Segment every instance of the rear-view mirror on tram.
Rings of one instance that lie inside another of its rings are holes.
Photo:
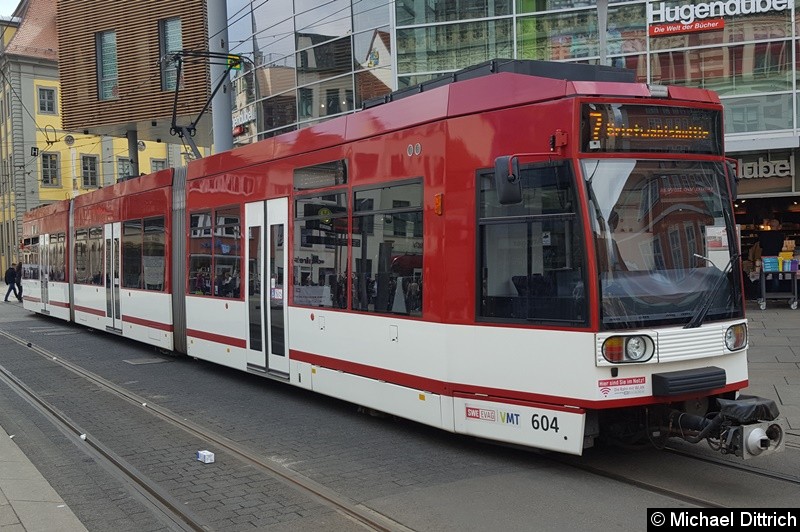
[[[518,203],[522,201],[519,164],[518,158],[514,156],[500,156],[495,161],[495,175],[494,179],[499,203],[505,205]]]

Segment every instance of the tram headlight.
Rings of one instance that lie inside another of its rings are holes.
[[[646,355],[646,345],[643,337],[639,336],[627,338],[625,348],[626,356],[633,361],[639,361]]]
[[[747,328],[745,323],[730,326],[726,331],[725,336],[725,343],[727,348],[732,351],[739,350],[745,347],[747,343]]]
[[[605,340],[602,347],[602,352],[603,356],[608,362],[615,363],[626,363],[645,362],[651,359],[655,351],[654,342],[648,336],[640,335],[635,336],[612,336]]]

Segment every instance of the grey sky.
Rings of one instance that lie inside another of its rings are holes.
[[[19,3],[19,0],[0,0],[0,15],[5,16],[10,16]]]

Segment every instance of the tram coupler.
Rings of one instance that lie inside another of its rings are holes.
[[[734,400],[717,398],[718,410],[703,416],[688,413],[673,409],[669,415],[670,435],[680,437],[693,444],[707,439],[712,448],[717,449],[723,454],[730,454],[746,459],[782,451],[785,443],[783,422],[778,419],[779,412],[775,402],[765,398],[743,395]]]

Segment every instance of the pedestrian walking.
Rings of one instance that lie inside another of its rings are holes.
[[[4,301],[7,302],[9,301],[9,295],[13,292],[15,297],[19,298],[16,285],[16,270],[12,265],[6,270],[4,279],[9,288],[8,289]]]
[[[16,270],[16,281],[17,293],[17,298],[21,303],[23,299],[22,276],[22,262],[18,262]]]

